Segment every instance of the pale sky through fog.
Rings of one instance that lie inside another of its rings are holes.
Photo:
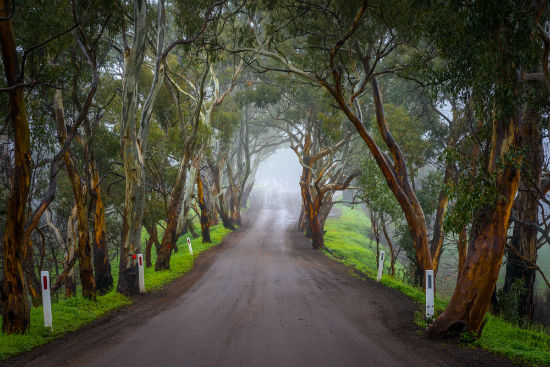
[[[256,176],[255,187],[270,188],[284,188],[285,190],[298,191],[301,172],[301,166],[295,154],[289,147],[279,149],[272,155],[264,161],[260,163]]]

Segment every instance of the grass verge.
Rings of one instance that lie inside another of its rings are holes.
[[[464,337],[463,342],[471,347],[484,349],[490,352],[502,355],[512,359],[536,366],[550,366],[550,336],[547,330],[537,327],[525,329],[488,313],[487,321],[480,339]],[[376,277],[376,255],[372,241],[367,238],[367,228],[370,224],[367,217],[360,208],[352,209],[338,204],[336,208],[342,212],[339,218],[329,218],[325,227],[326,231],[325,243],[332,253],[325,251],[326,255],[355,269],[373,279]],[[396,264],[397,277],[393,278],[387,274],[389,269],[388,260],[384,267],[384,274],[381,281],[384,285],[398,290],[419,303],[424,304],[425,298],[423,290],[404,283],[397,279],[403,268],[401,264]],[[448,300],[436,297],[435,302],[436,315],[442,312],[448,304]],[[419,312],[414,321],[420,326],[425,326],[423,315]]]
[[[101,317],[109,312],[133,303],[130,298],[117,293],[113,290],[105,295],[97,297],[96,302],[85,299],[81,296],[70,298],[66,298],[52,304],[53,332],[43,327],[43,311],[41,306],[31,308],[31,328],[26,334],[7,335],[0,332],[0,361],[16,355],[28,351],[37,346],[44,344],[65,334],[75,330]],[[153,267],[145,269],[145,279],[147,291],[156,290],[190,270],[193,266],[195,257],[202,252],[221,243],[222,239],[231,231],[226,229],[221,225],[211,227],[211,235],[212,243],[202,244],[200,238],[192,241],[194,256],[191,256],[187,248],[186,238],[191,235],[187,234],[180,237],[177,243],[179,248],[178,252],[171,255],[170,270],[155,272]],[[118,277],[118,261],[111,262],[115,287]],[[156,256],[153,250],[152,258],[154,263]]]

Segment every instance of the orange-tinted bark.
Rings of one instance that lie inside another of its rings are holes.
[[[64,160],[68,176],[71,182],[74,197],[77,209],[78,225],[78,252],[79,270],[83,296],[86,298],[95,299],[95,282],[92,267],[92,247],[90,239],[90,233],[86,203],[85,187],[77,171],[75,162],[71,152],[68,148],[64,154]],[[63,146],[67,135],[61,91],[56,89],[55,93],[54,106],[56,117],[59,145]]]
[[[484,325],[484,320],[498,277],[506,241],[508,225],[513,202],[518,189],[519,177],[518,164],[521,158],[513,158],[517,162],[509,162],[502,168],[498,168],[497,161],[502,161],[506,159],[506,154],[514,147],[521,147],[521,136],[524,131],[519,131],[517,117],[512,117],[507,121],[494,121],[491,153],[487,173],[496,175],[496,183],[495,187],[498,197],[495,203],[486,207],[474,220],[473,226],[475,230],[470,242],[463,269],[459,275],[456,288],[446,309],[428,329],[429,336],[452,335],[466,330],[480,335]]]
[[[24,333],[29,328],[30,320],[30,309],[26,294],[27,290],[22,262],[25,243],[25,234],[26,204],[30,186],[31,168],[30,131],[25,109],[24,94],[23,88],[19,87],[9,91],[9,112],[14,140],[14,152],[13,175],[11,179],[11,188],[7,206],[6,224],[3,242],[4,266],[3,270],[4,274],[0,290],[0,299],[2,306],[2,331],[9,334],[14,333]],[[0,44],[7,83],[10,87],[22,82],[16,48],[15,37],[12,26],[11,13],[11,2],[0,0],[0,17],[5,18],[0,21]]]
[[[95,166],[95,161],[91,165],[92,178],[91,182],[92,188],[91,196],[94,215],[93,230],[93,242],[94,266],[96,289],[99,294],[105,294],[113,288],[113,280],[111,272],[111,267],[108,254],[107,237],[105,218],[105,210],[99,184],[99,175]]]
[[[180,164],[179,171],[172,190],[170,202],[168,210],[166,229],[161,242],[160,250],[157,254],[157,260],[155,264],[155,271],[170,270],[170,261],[171,255],[177,240],[177,225],[181,207],[181,201],[186,179],[186,167],[185,163],[186,159],[184,158]]]

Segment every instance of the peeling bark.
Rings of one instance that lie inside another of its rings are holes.
[[[521,163],[521,158],[515,158],[518,162],[510,162],[497,172],[497,160],[504,161],[507,153],[515,147],[521,147],[523,132],[519,125],[522,119],[517,116],[511,116],[508,121],[493,121],[493,133],[490,158],[488,168],[488,174],[496,174],[496,191],[499,196],[496,203],[490,205],[482,212],[477,214],[473,226],[475,230],[470,242],[463,269],[459,275],[456,288],[446,309],[428,329],[428,336],[440,336],[453,335],[467,330],[480,336],[484,325],[485,314],[488,309],[498,276],[506,242],[507,229],[513,202],[518,189],[519,177],[519,170],[515,163]]]
[[[26,294],[27,288],[24,277],[23,260],[23,253],[25,245],[25,234],[26,204],[30,187],[31,169],[30,131],[25,109],[24,92],[22,87],[17,87],[9,91],[9,113],[14,139],[14,152],[13,175],[11,179],[11,189],[7,204],[6,226],[3,241],[4,274],[0,290],[0,299],[2,306],[2,331],[7,334],[18,333],[25,333],[29,327],[30,321],[30,309]],[[22,82],[17,54],[15,37],[12,26],[12,20],[8,17],[11,10],[10,3],[4,0],[0,0],[0,17],[4,18],[0,23],[0,44],[7,83],[10,87]]]
[[[68,148],[63,156],[68,176],[70,180],[77,210],[78,226],[78,252],[79,270],[82,287],[83,297],[91,299],[95,299],[95,282],[92,267],[92,246],[90,240],[90,233],[86,203],[86,189],[76,169],[76,164],[71,152]],[[54,107],[56,116],[58,139],[61,147],[65,144],[67,134],[61,90],[55,90]]]

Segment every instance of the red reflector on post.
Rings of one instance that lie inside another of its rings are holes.
[[[133,257],[131,258],[136,259],[136,255],[135,254],[131,256]]]
[[[142,259],[140,256],[139,261],[140,265],[139,263],[140,267],[142,264]]]
[[[43,276],[43,286],[44,290],[47,290],[48,289],[48,285],[47,278],[46,276]]]

